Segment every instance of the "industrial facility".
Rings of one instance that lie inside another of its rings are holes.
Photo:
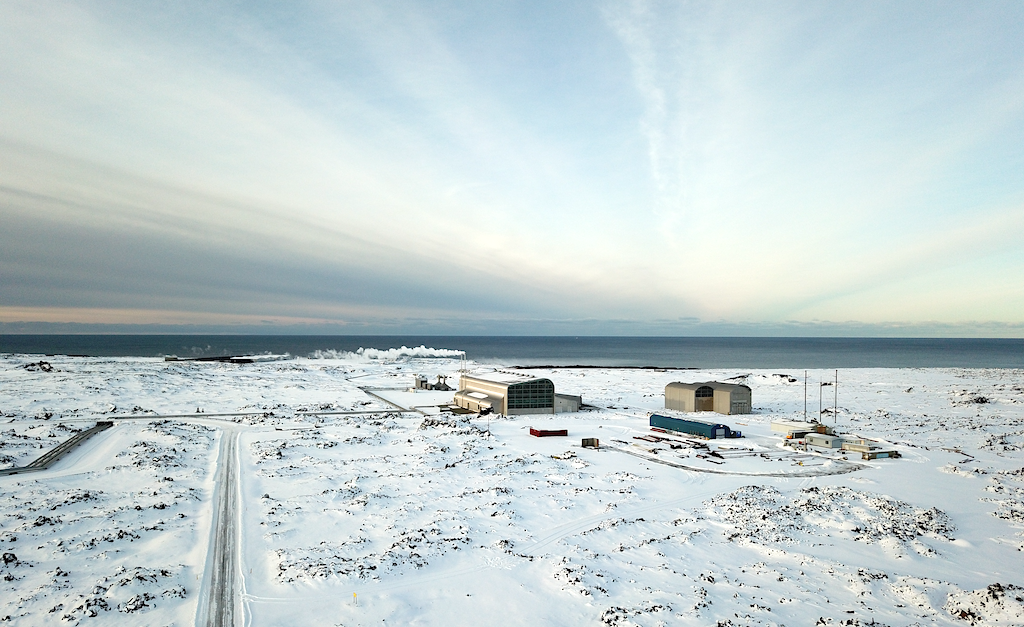
[[[665,386],[665,408],[685,412],[698,412],[711,411],[726,415],[739,414],[749,414],[751,410],[751,388],[745,385],[716,382],[688,383],[674,382]]]
[[[810,422],[782,420],[776,420],[771,423],[772,431],[786,433],[786,445],[811,450],[809,446],[818,449],[839,449],[844,453],[849,452],[860,453],[864,460],[883,458],[897,458],[901,456],[900,452],[891,445],[877,440],[853,436],[841,436],[833,433],[833,429],[822,424]]]
[[[650,426],[655,429],[685,433],[710,439],[725,438],[735,438],[742,437],[742,433],[738,431],[733,431],[728,425],[699,420],[675,418],[653,413],[650,417]]]
[[[582,403],[581,397],[555,393],[554,384],[547,378],[537,378],[506,371],[496,371],[485,373],[462,374],[454,400],[457,406],[476,413],[493,413],[505,415],[540,414],[548,414],[579,411]]]
[[[414,385],[413,389],[439,391],[452,391],[453,389],[447,383],[447,376],[443,375],[438,375],[435,383],[431,383],[426,376],[417,373],[414,377]]]
[[[776,432],[785,433],[787,439],[797,439],[802,438],[811,433],[831,435],[833,432],[832,428],[820,423],[814,422],[779,419],[771,421],[771,431]]]

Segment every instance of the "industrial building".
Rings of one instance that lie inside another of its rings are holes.
[[[696,412],[711,411],[726,415],[739,414],[749,414],[751,410],[751,388],[745,385],[716,382],[688,383],[674,382],[668,384],[665,389],[665,408],[685,412]]]
[[[581,411],[580,410],[583,404],[581,396],[575,395],[562,394],[556,392],[554,396],[555,408],[555,413],[569,413]]]
[[[549,379],[531,377],[514,373],[497,371],[480,374],[469,374],[465,373],[460,376],[459,390],[455,395],[455,404],[467,410],[479,413],[493,413],[505,415],[534,414],[553,414],[556,410],[556,403],[554,385]]]
[[[862,454],[862,459],[867,460],[881,458],[898,458],[902,455],[894,448],[886,445],[879,441],[863,438],[845,438],[842,442],[841,447],[843,451],[847,451],[858,452]]]
[[[440,391],[452,391],[452,388],[447,383],[447,376],[443,375],[437,375],[437,381],[434,383],[430,383],[427,377],[417,373],[414,377],[414,385],[413,389]]]
[[[864,438],[842,437],[821,431],[817,432],[809,432],[802,436],[805,450],[808,445],[818,447],[830,449],[840,449],[844,452],[852,452],[861,453],[862,459],[867,460],[882,458],[898,458],[902,455],[893,447],[879,441]]]
[[[807,444],[820,447],[836,449],[841,448],[843,442],[843,438],[834,435],[815,433],[807,433],[804,439]]]
[[[741,432],[732,430],[729,426],[723,424],[699,420],[676,418],[652,413],[650,417],[650,426],[656,429],[686,433],[710,439],[743,437]]]
[[[802,438],[808,434],[815,433],[831,435],[833,431],[832,428],[820,423],[779,419],[771,422],[771,431],[785,433],[788,439],[797,439]]]

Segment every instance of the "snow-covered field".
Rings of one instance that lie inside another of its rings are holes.
[[[225,425],[240,433],[240,595],[246,625],[1024,625],[1024,372],[1011,370],[871,369],[840,371],[839,414],[824,416],[838,431],[883,439],[895,445],[904,457],[869,461],[792,451],[769,428],[771,419],[803,417],[803,371],[529,370],[552,379],[558,391],[582,395],[589,407],[576,414],[495,418],[441,414],[437,409],[452,393],[408,391],[414,373],[454,375],[461,364],[452,357],[430,358],[382,352],[243,364],[168,362],[153,359],[0,356],[0,468],[22,465],[101,418],[115,423],[47,471],[0,477],[0,620],[16,624],[191,625],[201,604],[211,536],[215,470]],[[648,432],[647,414],[662,407],[666,382],[712,380],[742,381],[753,389],[755,414],[721,418],[747,437],[735,441],[653,443],[633,439]],[[808,403],[812,416],[832,402],[831,371],[812,371]],[[529,427],[569,429],[569,438],[535,438],[528,435]],[[580,448],[583,437],[600,437],[602,450]],[[366,413],[313,415],[309,411]]]

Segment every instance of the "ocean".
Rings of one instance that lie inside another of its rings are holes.
[[[354,352],[361,348],[388,349],[425,346],[429,348],[463,350],[469,360],[507,365],[561,365],[697,368],[830,368],[907,367],[1024,368],[1024,339],[822,338],[692,337],[589,337],[383,336],[241,335],[0,335],[0,353],[101,356],[184,357],[267,354],[285,354],[304,357],[320,352]]]

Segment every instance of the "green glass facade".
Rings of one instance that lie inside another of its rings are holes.
[[[507,406],[509,411],[520,409],[554,409],[554,384],[548,379],[538,379],[520,383],[509,385],[507,394]]]

